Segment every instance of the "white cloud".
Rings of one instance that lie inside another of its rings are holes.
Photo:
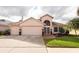
[[[66,12],[62,17],[70,17],[68,18],[72,17],[76,17],[77,15],[77,7],[71,7],[67,9]]]
[[[48,13],[52,15],[53,16],[54,14],[54,21],[60,22],[64,23],[63,22],[65,23],[66,22],[71,18],[76,16],[76,13],[77,7],[73,6],[74,7],[70,6],[3,6],[1,7],[0,8],[0,16],[4,16],[2,17],[6,18],[12,21],[19,21],[21,18],[21,16],[24,16],[24,19],[28,17],[32,17],[30,16],[37,18],[38,18],[42,15]],[[9,18],[7,18],[7,17],[8,17]]]

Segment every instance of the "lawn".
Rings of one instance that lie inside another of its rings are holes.
[[[45,43],[47,47],[54,47],[67,48],[79,48],[79,36],[75,36],[71,35],[72,36],[66,36],[54,38],[44,39]]]

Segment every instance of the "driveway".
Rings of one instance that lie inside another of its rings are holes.
[[[0,52],[47,52],[46,49],[45,45],[44,44],[43,38],[39,36],[1,36],[0,39]]]

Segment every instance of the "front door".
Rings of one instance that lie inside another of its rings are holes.
[[[51,33],[50,28],[48,27],[44,27],[43,31],[43,35],[50,35]]]

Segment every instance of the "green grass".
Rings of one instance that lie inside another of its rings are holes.
[[[51,47],[63,47],[61,48],[65,47],[68,48],[66,47],[71,48],[79,48],[79,36],[62,36],[64,37],[53,38],[49,39],[51,38],[47,39],[44,39],[46,46]]]

